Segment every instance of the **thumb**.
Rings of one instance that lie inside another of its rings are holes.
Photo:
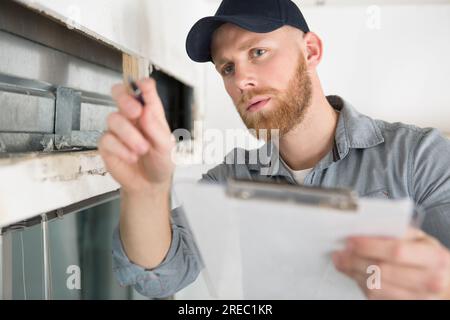
[[[138,85],[142,92],[143,98],[147,108],[149,108],[151,112],[154,116],[160,120],[165,120],[165,113],[163,105],[160,98],[158,94],[156,82],[153,78],[146,78],[137,82],[137,86]]]

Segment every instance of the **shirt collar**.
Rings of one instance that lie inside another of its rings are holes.
[[[333,163],[345,158],[351,149],[363,149],[373,147],[384,142],[383,135],[373,119],[360,113],[350,104],[339,96],[328,96],[327,100],[340,114],[335,134],[335,146],[316,166],[314,170],[327,168]],[[279,158],[279,153],[275,145],[269,142],[259,149],[249,151],[252,152],[261,152],[270,156],[270,162],[265,161],[266,165],[263,165],[259,162],[248,166],[250,171],[259,171],[261,174],[271,176],[283,176],[292,178],[292,175]]]
[[[341,159],[345,157],[348,153],[349,149],[363,149],[373,147],[384,142],[384,139],[381,131],[373,119],[358,112],[354,107],[339,96],[328,96],[327,98],[329,102],[336,110],[340,111],[340,115],[335,135],[335,140],[338,152]]]

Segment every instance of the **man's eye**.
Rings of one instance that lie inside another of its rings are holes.
[[[222,71],[223,76],[224,75],[228,75],[232,73],[234,69],[234,67],[230,65],[229,65],[225,67],[224,67]]]
[[[265,49],[254,49],[252,55],[255,57],[259,57],[263,55],[267,52]]]

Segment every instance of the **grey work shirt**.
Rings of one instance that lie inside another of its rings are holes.
[[[450,249],[450,141],[444,137],[435,129],[430,128],[424,129],[400,123],[389,123],[373,119],[359,113],[349,104],[338,96],[329,96],[328,101],[340,114],[335,136],[335,145],[332,151],[322,159],[306,177],[303,184],[314,186],[351,188],[363,197],[403,198],[408,197],[424,210],[425,214],[422,229],[439,240]],[[123,250],[118,229],[115,230],[113,238],[113,252],[114,270],[121,285],[134,285],[139,292],[149,297],[158,298],[170,296],[193,282],[197,277],[202,267],[198,257],[196,246],[189,231],[182,222],[184,214],[182,207],[172,209],[172,222],[173,236],[170,249],[162,264],[153,270],[147,270],[130,262]],[[271,160],[254,164],[242,164],[230,163],[229,159],[239,159],[238,153],[249,159],[253,151],[235,149],[224,162],[203,175],[202,181],[224,183],[228,177],[242,179],[297,184],[289,171],[272,152],[267,158]]]

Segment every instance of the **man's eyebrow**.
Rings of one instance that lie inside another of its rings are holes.
[[[256,44],[262,40],[260,39],[250,39],[246,41],[237,49],[240,51],[245,51],[249,49]]]
[[[217,68],[222,65],[226,63],[228,61],[225,59],[221,58],[215,61],[214,62],[216,68]]]
[[[245,51],[249,49],[253,46],[261,41],[261,39],[250,39],[246,41],[239,47],[238,46],[238,51]],[[215,63],[216,67],[220,66],[228,62],[228,60],[224,58],[220,58],[215,61]]]

